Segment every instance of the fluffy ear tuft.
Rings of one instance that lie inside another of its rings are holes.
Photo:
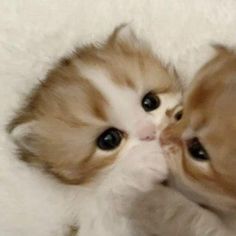
[[[181,92],[182,93],[183,93],[183,89],[185,88],[184,82],[181,78],[175,66],[171,64],[166,64],[168,65],[164,65],[166,69],[167,70],[169,75],[173,78],[173,89]]]
[[[34,128],[36,125],[36,121],[28,121],[30,122],[22,123],[16,126],[10,131],[10,135],[13,139],[16,144],[21,148],[29,152],[34,153],[35,153],[34,140],[35,135],[34,132]]]
[[[108,39],[108,45],[110,45],[114,46],[115,44],[124,43],[130,43],[134,46],[133,44],[137,44],[138,42],[138,40],[135,34],[130,25],[126,24],[122,24],[116,28]]]
[[[212,47],[216,50],[217,54],[221,55],[224,54],[232,54],[232,50],[229,48],[221,44],[213,44]]]

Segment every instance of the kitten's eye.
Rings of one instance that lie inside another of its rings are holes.
[[[198,138],[195,137],[187,141],[187,148],[189,153],[192,157],[194,159],[198,161],[205,161],[209,160],[209,158],[208,154],[205,149],[202,145],[198,139]]]
[[[115,128],[110,128],[106,130],[97,138],[97,145],[100,149],[105,150],[112,150],[119,146],[121,142],[122,138],[122,132],[119,130]]]
[[[142,106],[145,111],[148,112],[152,111],[156,109],[160,106],[161,102],[158,96],[153,93],[154,92],[150,92],[148,93],[143,97],[142,102]]]
[[[182,120],[181,119],[183,115],[183,110],[180,110],[174,114],[174,117],[176,121]]]

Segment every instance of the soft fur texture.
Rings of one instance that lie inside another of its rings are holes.
[[[228,229],[235,235],[236,233],[235,223],[236,219],[236,209],[235,158],[236,154],[235,147],[236,129],[235,125],[236,111],[234,102],[236,98],[236,57],[235,53],[222,47],[216,46],[217,56],[203,67],[198,73],[189,90],[186,94],[183,107],[183,115],[182,119],[174,123],[166,128],[161,136],[162,141],[171,172],[171,185],[178,189],[190,199],[204,206],[217,215]]]
[[[186,198],[178,192],[172,190],[172,189],[158,185],[155,190],[143,192],[141,191],[137,191],[135,197],[129,199],[129,206],[126,210],[126,214],[132,219],[131,224],[134,228],[139,229],[140,235],[181,236],[231,236],[236,235],[231,233],[217,215],[212,212],[201,207]]]
[[[52,174],[67,184],[76,184],[77,202],[74,203],[75,213],[78,217],[79,235],[102,235],[142,235],[139,229],[130,227],[132,219],[125,213],[127,208],[126,204],[134,197],[136,191],[146,191],[152,189],[166,179],[168,174],[167,167],[158,142],[159,135],[165,124],[167,110],[172,110],[181,100],[181,88],[177,78],[164,67],[148,46],[137,38],[128,26],[118,27],[105,43],[99,46],[89,46],[76,52],[72,56],[62,60],[56,67],[49,72],[45,81],[33,91],[32,95],[28,97],[25,107],[18,112],[18,116],[9,124],[9,131],[18,147],[19,158],[25,161],[28,166],[35,164],[35,167]],[[119,133],[122,141],[107,151],[98,145],[98,141],[103,133],[112,129]],[[146,111],[143,102],[147,95],[151,97],[156,105],[150,110]]]
[[[75,46],[79,46],[96,41],[101,41],[112,31],[114,27],[124,22],[131,22],[137,34],[151,43],[153,49],[166,63],[170,63],[176,67],[181,77],[190,78],[202,63],[211,56],[212,51],[209,47],[209,42],[216,42],[231,45],[235,44],[236,4],[234,0],[219,1],[191,0],[177,1],[155,0],[148,1],[144,0],[118,0],[110,1],[106,0],[92,1],[76,0],[68,2],[63,0],[41,1],[33,1],[29,0],[19,1],[1,0],[0,5],[1,18],[0,25],[0,78],[0,99],[1,103],[0,112],[0,208],[1,215],[0,222],[1,235],[31,236],[33,231],[35,236],[42,236],[63,235],[64,229],[58,231],[58,226],[68,225],[73,217],[73,208],[76,197],[73,187],[62,187],[46,175],[27,167],[15,157],[14,147],[6,135],[5,127],[12,116],[19,107],[24,96],[29,93],[30,89],[39,83],[39,79],[43,79],[49,68],[61,57],[71,52]],[[71,202],[71,206],[65,203]]]
[[[133,142],[141,141],[145,148],[146,141],[151,141],[158,137],[160,132],[165,124],[166,111],[171,110],[181,99],[181,88],[177,78],[165,69],[159,60],[152,53],[151,49],[143,42],[137,39],[128,26],[118,27],[104,44],[96,47],[92,45],[78,50],[72,56],[62,60],[53,70],[49,72],[45,81],[33,91],[24,108],[20,110],[18,115],[9,126],[9,131],[20,148],[20,157],[27,162],[34,162],[41,164],[51,172],[70,183],[78,184],[92,181],[102,169],[115,163],[120,154]],[[97,144],[97,139],[107,130],[114,129],[122,141],[118,147],[110,150],[102,150]],[[146,95],[154,99],[156,105],[152,111],[146,111],[142,103]]]

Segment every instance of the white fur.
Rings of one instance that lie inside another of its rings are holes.
[[[104,0],[95,1],[91,0],[80,0],[66,1],[62,0],[40,1],[26,0],[22,1],[12,0],[1,0],[0,5],[1,20],[0,25],[0,53],[1,57],[0,70],[0,98],[1,102],[0,111],[0,211],[0,236],[43,236],[62,235],[65,230],[63,223],[70,223],[74,218],[74,207],[77,201],[77,188],[59,185],[46,175],[29,168],[15,158],[14,149],[5,132],[4,127],[19,106],[23,94],[28,92],[39,80],[43,78],[53,63],[63,55],[70,53],[75,45],[79,46],[88,43],[105,39],[115,26],[124,22],[131,22],[138,36],[142,35],[145,39],[151,43],[154,50],[166,63],[172,63],[184,78],[190,78],[199,67],[211,56],[212,52],[208,45],[211,41],[232,45],[236,44],[236,39],[234,35],[236,18],[236,2],[232,0],[221,1],[189,0],[177,1],[155,0],[148,1],[144,0],[116,0],[112,1]],[[93,205],[88,200],[88,205],[93,209]]]
[[[16,160],[14,155],[6,150],[0,148],[1,158],[7,155],[8,159],[1,159],[1,161],[5,164],[0,166],[0,186],[1,192],[0,207],[1,211],[0,226],[0,236],[11,236],[15,235],[20,236],[30,236],[34,235],[39,236],[49,236],[54,235],[63,236],[67,231],[67,224],[72,221],[70,206],[65,204],[65,198],[70,196],[70,188],[65,188],[38,171],[30,168],[20,161]],[[12,147],[11,143],[5,142],[8,147]],[[3,151],[5,155],[2,155]]]
[[[107,110],[112,110],[110,113],[111,118],[114,122],[114,125],[118,124],[122,130],[126,130],[135,137],[137,132],[137,127],[138,129],[137,123],[142,126],[143,123],[147,122],[151,122],[151,119],[145,113],[141,106],[141,97],[131,89],[117,86],[112,80],[109,76],[108,72],[98,68],[94,68],[90,66],[82,65],[79,62],[78,66],[80,70],[84,77],[89,79],[97,88],[104,96],[109,102],[111,107]]]
[[[151,189],[159,182],[165,179],[167,175],[167,169],[166,164],[160,152],[160,148],[155,141],[147,143],[141,143],[138,145],[132,145],[121,154],[122,157],[110,172],[105,177],[101,185],[92,183],[91,188],[87,188],[87,193],[84,193],[82,188],[81,191],[84,195],[81,197],[78,212],[80,212],[79,217],[79,221],[81,226],[79,235],[82,236],[92,235],[103,236],[119,236],[134,235],[134,230],[131,226],[131,220],[128,216],[126,211],[129,203],[128,200],[134,198],[138,191],[144,192]],[[145,144],[146,148],[143,148]]]

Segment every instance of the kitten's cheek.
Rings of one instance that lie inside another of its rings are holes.
[[[168,133],[168,128],[161,133],[161,134],[159,138],[160,145],[165,156],[166,157],[171,157],[175,156],[177,157],[181,151],[183,147],[183,145],[182,141],[179,137],[173,136],[172,135],[169,131]]]
[[[162,132],[161,133],[159,137],[159,140],[162,147],[168,146],[172,146],[174,142],[175,142],[174,137],[172,137],[170,133],[166,130],[165,130]]]
[[[168,144],[170,145],[164,145],[162,148],[164,154],[166,158],[169,158],[178,157],[181,152],[180,151],[180,147],[178,145],[172,144]]]
[[[179,172],[182,168],[182,161],[183,151],[181,147],[175,144],[169,144],[171,145],[166,145],[162,147],[163,154],[165,157],[166,162],[169,170],[172,174],[175,174]]]

